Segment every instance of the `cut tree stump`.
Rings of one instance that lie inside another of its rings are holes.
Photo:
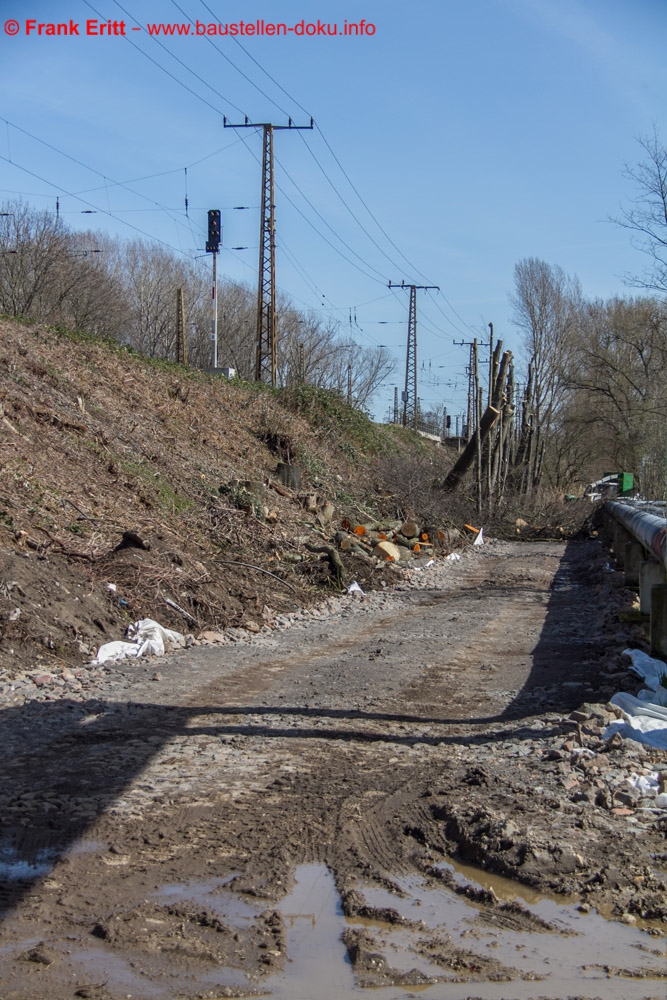
[[[277,476],[281,483],[297,491],[301,489],[301,468],[297,465],[279,462],[276,471]]]
[[[332,574],[334,577],[338,586],[342,585],[344,578],[344,569],[343,564],[337,551],[331,546],[326,545],[320,546],[316,546],[307,542],[305,547],[310,552],[326,556],[330,566]]]

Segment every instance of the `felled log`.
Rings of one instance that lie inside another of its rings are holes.
[[[375,555],[388,561],[399,562],[401,558],[401,552],[398,546],[391,542],[385,540],[378,542],[374,549],[374,553]]]
[[[455,490],[475,459],[477,447],[477,438],[479,437],[480,448],[490,432],[499,416],[499,410],[492,406],[488,406],[482,417],[479,428],[479,434],[474,434],[461,454],[454,466],[445,479],[442,485],[443,489],[449,491]]]

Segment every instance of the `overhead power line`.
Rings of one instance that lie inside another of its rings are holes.
[[[174,54],[170,48],[154,35],[151,35],[152,40],[157,44],[180,65],[184,67],[187,71],[206,86],[226,103],[230,107],[242,114],[245,113],[229,98],[220,92],[204,79],[184,61]],[[142,23],[121,4],[118,0],[113,1],[125,15],[137,24]],[[83,0],[87,5],[93,9],[88,0]]]
[[[284,191],[277,185],[288,201],[321,239],[353,267],[369,279],[384,282],[384,276],[363,256],[355,251],[333,228],[303,193],[294,179],[285,171],[286,175],[295,186],[309,207],[347,250],[361,262],[361,266],[352,260],[323,234]],[[368,205],[331,145],[321,128],[317,125],[316,129],[338,168],[367,214],[387,242],[409,267],[410,271],[428,280],[421,270],[414,265],[393,240]],[[372,244],[392,266],[396,266],[396,259],[383,248],[380,243],[358,217],[311,147],[306,143],[309,153],[340,201]],[[146,58],[176,83],[218,115],[222,114],[221,109],[187,84],[125,35],[126,40]],[[160,39],[152,36],[153,40],[189,73],[227,105],[243,114],[238,106],[170,50]],[[268,101],[286,113],[285,109],[264,90],[208,36],[205,38],[222,58]],[[233,40],[249,60],[296,106],[308,114],[307,109],[268,72],[236,38],[232,36]],[[474,331],[456,311],[447,298],[443,296],[444,303],[466,330]],[[438,301],[434,299],[434,304],[447,323],[461,332],[459,327],[444,310]],[[119,9],[138,24],[139,20],[118,0],[114,0]],[[200,0],[201,5],[216,21],[218,16],[204,0]],[[100,17],[103,16],[89,0],[84,0],[85,5]],[[186,17],[187,13],[176,0],[172,0],[172,5]],[[369,269],[382,277],[374,278]],[[114,216],[109,211],[104,214]]]
[[[368,215],[388,242],[408,266],[409,270],[427,282],[431,280],[403,253],[382,225],[370,208],[332,147],[320,126],[316,124],[316,130],[352,190]],[[303,112],[310,116],[309,111],[288,91],[280,83],[252,54],[240,41],[236,36],[232,36],[232,40],[245,55],[279,90]],[[310,147],[306,144],[310,153],[326,178],[345,206],[371,241],[384,255],[389,262],[396,268],[395,262],[380,246],[363,225],[343,197],[320,163]],[[441,293],[444,300],[453,314],[468,332],[475,332],[459,314],[445,295]],[[436,300],[436,307],[446,320],[457,329],[459,329]],[[198,1],[215,19],[217,15],[203,0]],[[230,63],[238,69],[229,57],[225,56]]]
[[[134,178],[130,178],[122,182],[111,181],[112,186],[123,186],[174,174],[179,174],[186,170],[186,171],[227,150],[232,148],[242,142],[241,136],[232,142],[211,152],[200,158],[188,164],[155,173]],[[92,193],[96,191],[104,189],[105,185],[82,190],[77,193]],[[136,194],[140,197],[148,198],[147,196],[128,188],[131,192]],[[180,211],[180,209],[174,209],[174,211]]]
[[[390,264],[394,267],[398,266],[394,260],[386,254],[386,252],[362,224],[352,209],[347,203],[342,195],[338,190],[324,168],[306,142],[306,147],[326,179],[352,217],[376,248],[386,257]],[[336,232],[312,203],[304,194],[300,187],[280,164],[281,167],[309,206],[342,244],[356,257],[377,274],[379,279],[383,282],[386,280],[385,276],[378,270],[368,263],[366,259],[359,254],[341,237]],[[287,115],[288,113],[251,79],[208,35],[204,37],[213,47],[233,68],[268,100]],[[178,59],[176,60],[191,72],[215,94],[225,99],[223,95],[202,77],[192,71],[182,60]],[[174,7],[185,17],[191,21],[193,20],[183,8],[175,0],[171,0]],[[117,6],[129,17],[135,20],[134,16],[118,0],[114,0]],[[216,20],[218,15],[206,4],[201,0],[200,1],[204,7]],[[173,56],[169,48],[153,36],[151,37],[166,51]],[[275,85],[280,86],[274,78],[267,74]],[[243,52],[249,55],[243,46],[240,46]],[[259,66],[256,60],[250,56],[253,62]],[[84,0],[89,6],[93,9],[88,0]],[[238,107],[232,104],[237,110],[241,110]],[[354,190],[359,198],[362,197]],[[139,49],[142,53],[145,50]]]
[[[283,191],[277,183],[276,186],[286,198],[288,201],[323,241],[338,253],[341,257],[366,276],[381,283],[385,283],[385,277],[371,265],[369,265],[365,258],[358,254],[342,239],[306,197],[294,179],[286,172],[286,174],[312,210],[318,215],[331,231],[338,240],[349,249],[350,252],[367,266],[374,270],[378,277],[373,278],[364,267],[357,265],[346,256],[339,248],[332,244],[295,204],[293,200]],[[145,50],[138,46],[125,36],[126,41],[129,41],[137,50],[165,72],[173,79],[200,100],[219,114],[219,110],[190,88],[182,81],[166,70],[164,66],[148,55]],[[213,44],[216,50],[221,55],[239,72],[248,79],[247,77],[219,47],[213,43],[211,39],[206,36],[209,41]],[[219,96],[224,96],[198,74],[195,74],[200,81],[214,93]],[[132,20],[136,20],[133,14],[124,7],[118,0],[114,0],[117,6]],[[101,16],[94,6],[90,2],[90,0],[84,0],[87,6],[96,13]],[[161,47],[171,54],[169,49],[154,36],[151,36]],[[249,151],[254,156],[244,140],[241,140]],[[235,109],[241,111],[238,107],[231,102],[229,102]],[[270,99],[260,88],[256,88],[265,96]],[[186,16],[187,16],[178,5],[173,3]],[[216,16],[209,8],[205,8],[214,16]],[[189,69],[184,62],[185,69]]]
[[[289,117],[289,112],[283,108],[240,68],[210,36],[206,35],[205,38],[222,57],[227,62],[256,90],[275,107],[284,114]],[[175,8],[185,17],[191,22],[196,19],[189,16],[175,0],[170,0]],[[203,2],[203,5],[217,23],[219,15],[214,12]],[[114,0],[117,4],[118,0]]]
[[[308,143],[301,137],[306,148],[321,172],[341,202],[357,224],[371,242],[383,255],[393,267],[402,270],[402,266],[397,264],[371,234],[345,199]],[[316,127],[335,161],[361,203],[384,236],[413,271],[420,273],[391,239],[369,208],[337,157],[320,128]],[[309,114],[300,102],[290,94],[240,42],[236,36],[232,36],[233,40],[250,60],[301,110]],[[238,72],[268,100],[286,114],[289,114],[263,90],[206,35],[208,40],[230,65]],[[204,0],[200,0],[201,5],[217,20],[217,16]],[[170,1],[184,16],[188,16],[181,6],[174,0]],[[318,211],[318,216],[322,218]]]
[[[192,260],[192,254],[174,246],[159,238],[122,219],[118,218],[110,211],[106,210],[67,190],[60,185],[20,164],[15,160],[0,154],[0,159],[16,167],[34,178],[52,186],[55,190],[59,191],[89,206],[96,213],[104,214],[109,217],[146,237],[152,241]]]
[[[216,107],[182,81],[146,52],[129,37],[126,35],[123,37],[128,43],[173,80],[206,105],[219,115],[223,113],[220,108]],[[82,0],[83,3],[96,14],[102,20],[106,20],[106,15],[97,10],[89,0]],[[226,100],[229,105],[243,115],[243,112],[231,101]],[[131,19],[138,23],[132,14],[127,14]],[[155,36],[151,36],[153,41],[159,41]],[[119,3],[120,10],[124,10]],[[206,84],[213,90],[215,89]]]
[[[157,207],[157,209],[163,211],[177,224],[186,225],[172,215],[173,210],[149,197],[133,189],[126,183],[118,181],[106,176],[103,172],[27,130],[1,117],[0,121],[4,121],[7,125],[38,143],[95,175],[104,179],[105,184],[89,191],[107,190],[107,181],[114,186],[119,187]],[[75,193],[65,191],[61,186],[49,181],[53,186],[69,196],[77,199],[97,211],[111,216],[110,211],[106,211]],[[16,161],[11,159],[12,164],[16,165]],[[81,193],[91,193],[85,191]]]

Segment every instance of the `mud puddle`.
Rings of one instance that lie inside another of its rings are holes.
[[[8,840],[0,841],[0,883],[4,882],[8,884],[18,882],[35,883],[50,875],[59,858],[71,858],[81,854],[91,854],[101,850],[101,842],[84,839],[76,842],[65,851],[57,846],[44,847],[28,852],[18,848]]]
[[[505,879],[492,879],[490,885],[499,900],[519,904],[531,929],[521,931],[508,926],[502,905],[495,911],[445,889],[427,887],[422,879],[414,876],[394,880],[402,896],[384,889],[359,887],[369,907],[381,913],[392,910],[413,926],[395,926],[385,918],[346,918],[332,876],[325,866],[314,864],[297,868],[295,890],[279,904],[288,935],[288,962],[285,973],[266,982],[276,1000],[355,1000],[365,993],[358,984],[341,936],[352,926],[372,933],[378,952],[394,970],[440,981],[436,984],[390,985],[382,987],[382,1000],[401,1000],[410,995],[441,1000],[443,983],[447,982],[447,1000],[467,1000],[474,979],[474,995],[485,1000],[530,1000],[538,994],[543,997],[604,996],[606,1000],[631,1000],[662,994],[667,973],[664,939],[652,937],[644,930],[609,921],[594,912],[583,914],[573,905],[526,891]],[[502,977],[513,982],[487,982],[475,975],[454,975],[428,959],[423,944],[435,935],[480,958],[480,969],[489,957],[517,974]],[[471,879],[472,869],[455,872],[456,882],[475,890],[486,888]]]
[[[237,926],[240,922],[253,920],[263,907],[257,903],[253,903],[224,888],[238,876],[238,872],[223,879],[219,878],[165,885],[153,894],[152,898],[159,903],[171,905],[187,902],[206,907],[217,916],[225,919]]]
[[[268,983],[276,1000],[311,1000],[316,997],[320,1000],[334,1000],[356,995],[354,975],[341,936],[347,924],[332,875],[324,865],[313,864],[299,867],[296,872],[296,887],[278,906],[287,929],[287,950],[288,962],[284,974]]]
[[[27,859],[25,853],[16,849],[11,843],[0,843],[0,880],[8,883],[26,881],[31,882],[43,877],[51,871],[59,853],[57,849],[45,848],[36,851]]]
[[[79,950],[75,949],[70,952],[72,967],[86,971],[85,977],[93,988],[90,995],[94,996],[95,983],[101,991],[108,982],[121,996],[139,998],[139,1000],[163,1000],[165,994],[163,988],[148,982],[145,977],[134,971],[132,963],[122,956],[113,954],[101,948],[87,948]]]

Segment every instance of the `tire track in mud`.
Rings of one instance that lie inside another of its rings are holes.
[[[435,577],[433,588],[398,591],[331,616],[242,647],[187,651],[161,666],[166,684],[137,683],[132,691],[136,721],[131,731],[134,742],[157,739],[140,774],[129,780],[119,800],[89,827],[88,838],[101,845],[84,858],[70,855],[45,885],[31,896],[9,924],[10,941],[40,932],[51,941],[72,934],[85,953],[91,927],[115,914],[141,915],[151,886],[228,879],[229,891],[262,907],[273,907],[291,884],[297,866],[320,861],[330,867],[340,894],[375,884],[400,897],[400,877],[411,874],[426,878],[454,850],[518,876],[531,851],[544,854],[523,872],[538,889],[575,883],[579,855],[585,877],[622,853],[617,830],[600,828],[593,851],[584,808],[564,800],[558,772],[542,775],[542,751],[573,728],[561,728],[558,712],[566,704],[578,704],[586,687],[559,696],[555,687],[572,673],[570,666],[552,657],[554,693],[520,707],[540,646],[562,650],[562,623],[569,603],[579,616],[572,647],[580,651],[582,629],[603,601],[584,614],[579,606],[593,594],[595,581],[553,593],[564,545],[500,546]],[[144,966],[152,989],[163,978],[194,997],[197,975],[175,950],[145,959],[127,943],[107,949]],[[120,759],[132,749],[115,734],[112,713],[91,735],[93,748],[108,739]],[[67,967],[63,954],[47,977],[52,1000],[71,999],[58,975]],[[262,974],[261,944],[247,952],[245,970],[252,978]],[[187,923],[187,933],[210,939],[210,901],[202,921]],[[557,801],[560,827],[550,821],[548,795]],[[493,915],[498,901],[484,897],[477,902]],[[556,600],[555,643],[547,635]],[[545,786],[544,798],[535,798],[536,775]],[[529,933],[531,921],[512,915]],[[519,758],[524,741],[530,754]],[[579,670],[589,680],[591,666]]]

